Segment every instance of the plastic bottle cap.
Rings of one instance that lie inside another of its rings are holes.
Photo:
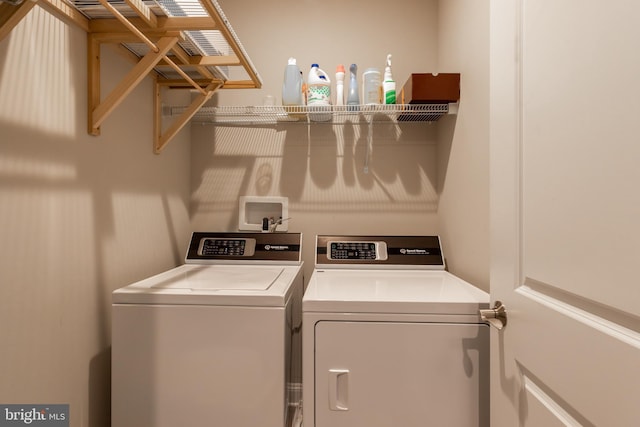
[[[345,71],[344,65],[343,64],[339,64],[337,67],[336,72],[340,72],[344,73]]]
[[[292,57],[288,59],[288,64],[291,65],[297,65],[296,59]]]
[[[319,65],[317,63],[313,63],[311,66],[311,68],[315,68],[313,67],[319,68]]]

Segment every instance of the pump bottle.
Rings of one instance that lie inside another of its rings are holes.
[[[392,55],[388,53],[387,58],[387,62],[384,75],[383,82],[383,100],[384,104],[396,104],[396,82],[393,80],[391,68],[391,59]]]

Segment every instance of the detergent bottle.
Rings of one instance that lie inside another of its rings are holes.
[[[327,121],[331,120],[331,82],[327,73],[320,69],[318,64],[312,64],[311,68],[308,75],[307,84],[307,103],[309,111],[309,118],[313,121]]]
[[[302,89],[303,81],[301,71],[297,65],[295,58],[289,58],[288,63],[285,69],[282,93],[282,106],[302,106],[304,103]]]
[[[307,117],[304,113],[303,107],[305,104],[303,87],[304,83],[303,79],[302,72],[298,66],[295,58],[289,58],[288,63],[285,69],[282,91],[282,104],[289,116],[299,119]]]

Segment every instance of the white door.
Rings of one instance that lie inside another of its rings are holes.
[[[491,330],[491,404],[492,427],[537,426],[541,427],[568,426],[640,427],[640,202],[640,3],[636,0],[491,0],[491,289],[492,301],[501,300],[507,308],[508,322],[503,331]]]

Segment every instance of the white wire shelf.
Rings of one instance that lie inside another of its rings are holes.
[[[450,104],[442,103],[440,104],[409,104],[387,105],[325,106],[239,106],[203,107],[192,117],[192,122],[201,123],[235,125],[247,125],[293,123],[326,123],[339,124],[349,122],[390,122],[394,123],[403,122],[435,122],[445,115],[457,113],[458,103]],[[182,113],[186,107],[165,107],[163,114],[168,115],[177,115]]]

